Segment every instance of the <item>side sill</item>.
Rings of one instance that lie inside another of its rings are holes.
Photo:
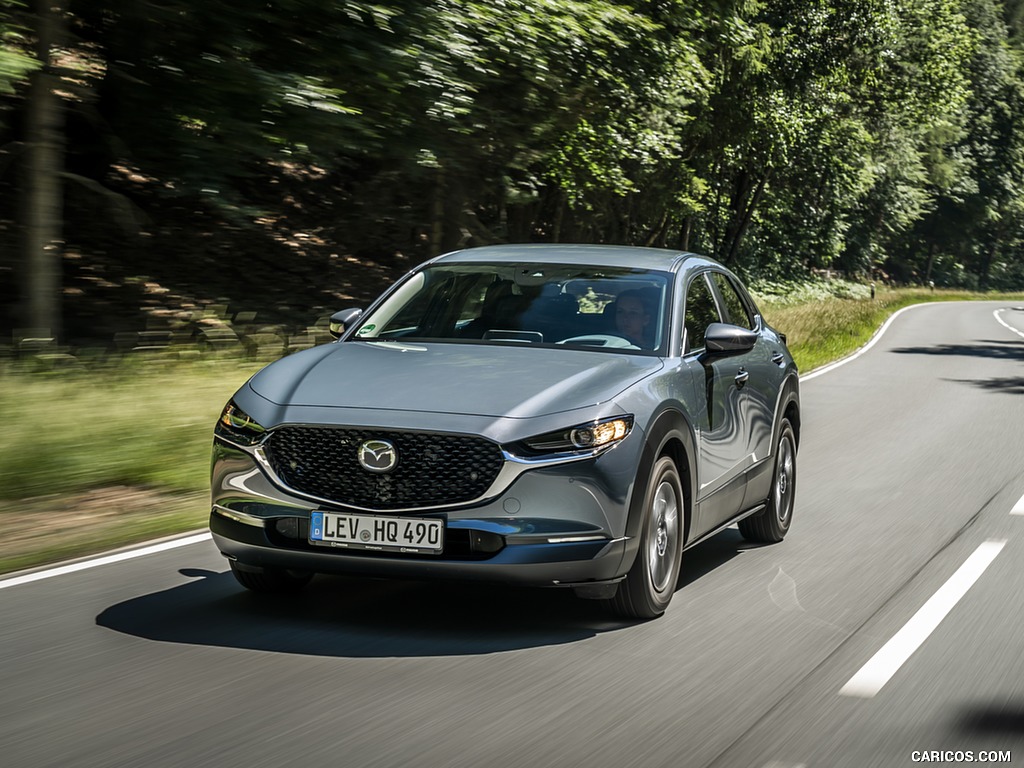
[[[765,509],[767,505],[765,503],[761,503],[737,515],[716,528],[696,539],[687,543],[683,548],[683,552],[697,545],[746,518],[756,514]]]

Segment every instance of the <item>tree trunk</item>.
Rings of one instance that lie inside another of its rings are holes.
[[[37,56],[43,66],[31,75],[26,112],[26,151],[24,210],[25,232],[25,295],[24,324],[35,335],[42,334],[55,339],[61,335],[61,282],[63,195],[62,177],[64,157],[64,103],[56,91],[60,82],[55,63],[57,50],[64,40],[66,0],[37,0]]]
[[[936,255],[937,245],[933,239],[929,243],[925,277],[925,283],[928,284],[931,280]]]
[[[986,292],[989,288],[990,274],[992,265],[996,260],[1001,248],[1001,243],[1006,227],[1000,226],[994,234],[991,245],[985,250],[979,276],[979,289]]]
[[[430,245],[430,257],[438,256],[442,251],[442,243],[444,235],[445,200],[446,186],[445,170],[443,165],[439,165],[436,171],[435,185],[431,216]]]
[[[680,250],[686,251],[690,251],[690,242],[692,236],[695,214],[691,214],[686,217],[680,230],[679,237],[678,246]]]
[[[556,194],[556,205],[555,218],[553,223],[552,242],[557,243],[561,242],[562,229],[564,214],[566,203],[563,192],[559,189]]]
[[[760,177],[749,200],[745,204],[734,231],[731,233],[729,247],[724,263],[732,265],[738,254],[740,245],[752,221],[754,212],[761,201],[771,170],[766,170]]]

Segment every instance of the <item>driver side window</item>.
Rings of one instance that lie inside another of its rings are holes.
[[[683,353],[689,354],[705,347],[705,334],[709,324],[720,321],[718,309],[704,273],[695,277],[691,282],[687,290],[685,308],[686,346]]]

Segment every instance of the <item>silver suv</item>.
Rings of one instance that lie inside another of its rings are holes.
[[[603,599],[626,618],[652,618],[664,612],[676,588],[683,551],[734,523],[749,540],[775,542],[786,536],[792,517],[800,417],[797,370],[782,336],[767,325],[737,277],[711,259],[671,250],[582,245],[512,245],[467,249],[436,258],[408,273],[366,311],[345,310],[331,318],[337,342],[301,352],[268,365],[236,392],[216,424],[213,450],[211,531],[239,583],[255,592],[299,589],[318,571],[395,577],[467,579],[573,588],[582,597]]]

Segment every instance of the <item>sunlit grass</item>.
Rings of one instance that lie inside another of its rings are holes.
[[[0,373],[0,410],[3,414],[4,438],[0,443],[0,499],[13,499],[71,492],[112,485],[147,486],[171,492],[201,491],[207,484],[212,425],[227,398],[256,369],[252,364],[235,361],[162,362],[132,360],[99,369],[23,373],[8,365]]]

